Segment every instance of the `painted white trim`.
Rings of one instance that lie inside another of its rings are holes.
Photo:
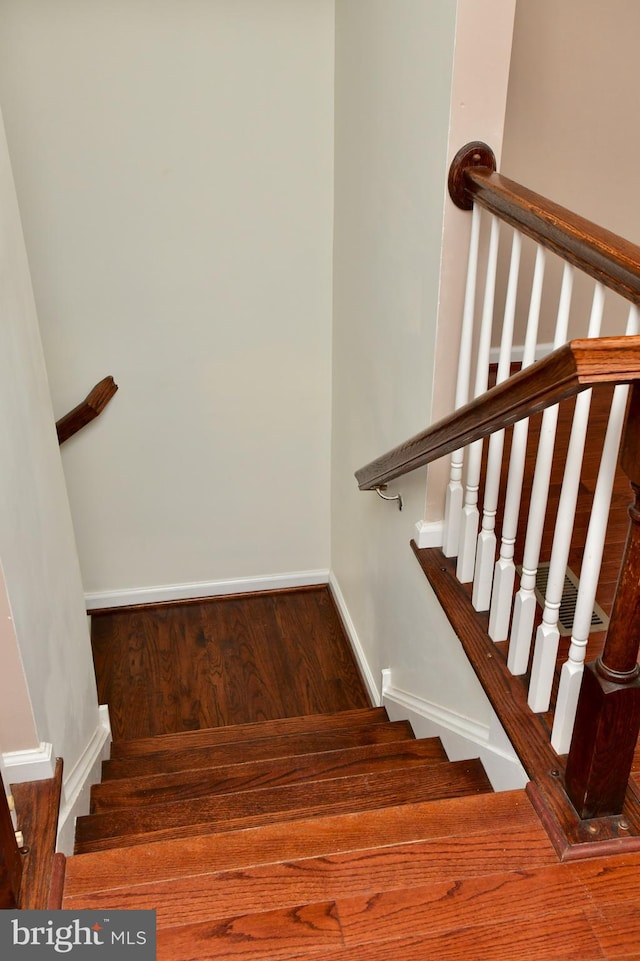
[[[353,621],[349,613],[344,596],[341,591],[335,574],[331,572],[329,576],[329,587],[339,612],[344,628],[349,640],[355,657],[370,698],[373,704],[381,705],[381,691],[376,682],[367,660],[364,650]]]
[[[85,593],[85,603],[88,611],[104,608],[110,608],[199,598],[309,586],[317,584],[326,584],[329,580],[329,571],[326,569],[314,570],[229,580],[187,583],[91,593]]]
[[[422,520],[415,523],[415,540],[418,548],[431,548],[442,547],[444,540],[444,520],[429,522]]]
[[[386,708],[391,720],[409,720],[417,737],[439,736],[450,760],[462,760],[479,756],[495,791],[502,791],[525,787],[528,778],[495,713],[491,709],[489,724],[480,723],[438,704],[393,687],[390,669],[383,672],[382,704]]]
[[[92,785],[100,782],[102,761],[107,759],[110,753],[111,733],[108,705],[100,705],[98,723],[88,743],[77,762],[67,776],[63,776],[62,795],[58,826],[57,850],[69,855],[73,853],[76,816],[89,813],[90,790]]]
[[[536,345],[535,352],[535,360],[538,361],[553,351],[553,343],[540,343]],[[522,362],[524,350],[524,345],[513,345],[511,353],[511,363]],[[490,353],[490,364],[497,365],[499,359],[500,347],[492,347]]]
[[[480,723],[440,705],[394,687],[391,682],[391,671],[386,669],[383,673],[383,703],[389,701],[429,720],[476,745],[484,747],[488,743],[490,725]]]
[[[41,742],[38,748],[28,750],[3,753],[3,766],[9,783],[18,783],[48,779],[54,777],[55,771],[55,760],[52,743]]]

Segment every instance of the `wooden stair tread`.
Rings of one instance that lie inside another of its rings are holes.
[[[219,835],[204,835],[150,842],[135,848],[113,848],[101,852],[80,854],[67,859],[64,908],[73,899],[93,899],[100,892],[113,899],[118,891],[125,897],[128,890],[166,882],[174,885],[181,881],[218,872],[235,872],[309,859],[339,859],[359,851],[428,842],[435,853],[433,871],[442,870],[444,861],[467,866],[471,873],[482,860],[481,850],[488,844],[493,852],[513,847],[529,858],[531,865],[557,863],[555,852],[523,789],[427,802],[397,805],[350,814],[324,814],[301,819],[294,824],[276,822]]]
[[[85,891],[66,889],[65,910],[156,909],[158,922],[158,958],[179,959],[282,959],[341,961],[399,958],[409,961],[423,957],[507,961],[515,957],[578,961],[637,956],[638,918],[635,881],[640,864],[640,854],[559,862],[523,791],[404,807],[394,828],[404,825],[404,843],[390,843],[396,830],[388,831],[376,811],[356,818],[331,818],[337,830],[326,831],[323,838],[345,838],[341,827],[375,816],[377,820],[359,840],[371,839],[368,847],[294,860],[265,862],[247,866],[210,846],[211,863],[202,847],[197,862],[181,863],[177,843],[175,859],[156,856],[151,852],[172,847],[166,844],[71,858],[72,886],[84,879]],[[121,858],[110,890],[97,888],[94,866],[100,868],[111,855]],[[438,837],[413,840],[406,831],[408,819],[424,834],[425,823]],[[442,820],[438,827],[431,818],[439,806]],[[225,870],[216,869],[220,861],[231,865]],[[338,924],[341,939],[335,938],[334,922]],[[254,830],[247,835],[267,835]]]
[[[370,744],[388,743],[414,739],[413,729],[407,720],[354,726],[343,730],[318,731],[309,734],[297,733],[248,739],[239,744],[234,743],[163,752],[131,757],[116,758],[104,762],[102,768],[103,780],[218,766],[236,762],[240,759],[247,761],[336,750]]]
[[[91,794],[91,814],[119,809],[241,790],[295,783],[307,778],[318,780],[346,774],[371,773],[396,767],[400,757],[404,767],[414,763],[440,763],[448,760],[439,738],[401,741],[396,743],[367,745],[340,750],[232,764],[204,770],[200,769],[106,781],[93,787]]]
[[[365,930],[353,930],[343,922],[342,913],[346,907],[338,901],[301,905],[288,910],[244,915],[210,923],[195,924],[159,930],[157,961],[230,961],[238,957],[238,945],[242,945],[242,957],[249,961],[406,961],[436,957],[440,961],[511,961],[515,958],[536,961],[600,961],[604,958],[617,958],[619,953],[603,955],[590,914],[580,907],[564,907],[545,919],[545,925],[533,914],[512,920],[510,910],[505,910],[506,923],[500,925],[472,916],[443,930],[430,930],[426,925],[414,931],[406,911],[405,932],[402,936],[386,936],[383,920]],[[623,955],[629,961],[637,961],[638,953]]]
[[[526,855],[521,838],[509,837],[501,848],[488,832],[478,838],[479,852],[466,869],[462,848],[445,858],[441,841],[424,840],[332,856],[304,859],[235,871],[210,872],[184,878],[66,898],[65,908],[75,910],[110,906],[116,909],[156,909],[159,927],[226,918],[234,914],[279,910],[314,901],[363,898],[375,891],[379,901],[381,893],[415,892],[414,906],[418,909],[422,898],[433,903],[434,898],[451,899],[459,912],[465,898],[473,896],[479,909],[487,913],[505,911],[506,895],[510,888],[514,898],[535,897],[536,911],[543,912],[545,904],[557,899],[559,887],[565,886],[567,899],[573,892],[571,881],[577,874],[549,860],[549,849],[533,840],[532,861],[525,871]],[[521,900],[521,911],[531,913],[531,901]],[[483,894],[495,902],[492,912],[482,899]],[[533,871],[541,872],[540,886],[533,879]],[[513,870],[518,873],[513,879],[506,873]],[[489,884],[487,876],[498,878]],[[497,899],[496,890],[503,892]]]
[[[606,917],[607,904],[617,912],[624,873],[638,872],[640,856],[559,864],[539,821],[532,815],[523,791],[508,794],[513,819],[506,832],[492,820],[487,803],[497,799],[503,804],[505,795],[459,799],[448,803],[458,806],[456,821],[437,838],[369,848],[332,855],[223,871],[209,870],[203,857],[199,874],[65,897],[66,910],[156,909],[158,924],[158,959],[220,959],[242,957],[263,961],[288,958],[360,961],[364,959],[443,957],[456,961],[463,956],[480,961],[524,957],[579,961],[602,959],[598,944],[615,930],[615,918]],[[635,949],[633,916],[638,906],[626,900],[622,914],[628,922],[625,957]],[[604,915],[589,909],[590,896],[606,887]],[[482,807],[481,824],[473,825],[461,808]],[[127,851],[130,865],[147,860],[140,848]],[[96,858],[93,854],[71,859],[71,864]],[[490,936],[492,926],[500,931],[492,942]],[[438,803],[421,807],[432,810]]]
[[[478,838],[479,855],[471,860],[468,872],[459,849],[456,856],[443,857],[442,842],[425,840],[319,858],[312,858],[234,871],[222,871],[112,891],[67,898],[65,908],[80,910],[97,900],[95,907],[108,906],[119,909],[156,909],[159,928],[203,920],[223,919],[235,914],[287,909],[303,903],[330,900],[354,901],[369,897],[375,891],[377,913],[391,913],[393,903],[397,907],[412,897],[417,919],[421,905],[438,903],[440,899],[450,903],[449,917],[468,900],[497,924],[510,896],[517,900],[522,914],[530,914],[533,902],[539,915],[557,899],[564,889],[567,902],[575,892],[576,871],[548,860],[548,848],[533,841],[532,862],[525,871],[526,853],[519,837],[509,837],[501,850],[488,833]],[[398,924],[406,925],[406,919],[399,911]]]
[[[480,760],[426,764],[381,772],[372,778],[370,774],[353,775],[321,781],[267,788],[151,806],[145,808],[79,817],[76,826],[76,852],[99,850],[119,844],[129,845],[198,833],[221,832],[280,819],[301,819],[313,814],[355,812],[393,804],[430,800],[491,791],[491,786]]]
[[[425,842],[331,859],[326,865],[321,858],[258,869],[239,876],[227,872],[186,880],[179,890],[179,898],[154,886],[136,891],[133,898],[114,898],[118,908],[156,908],[163,956],[179,958],[187,945],[193,957],[200,957],[201,937],[208,937],[209,957],[223,958],[231,955],[233,942],[242,944],[249,957],[268,958],[276,942],[280,950],[289,940],[293,951],[299,923],[311,922],[298,944],[310,948],[332,938],[331,919],[337,920],[346,946],[365,945],[381,940],[387,942],[393,958],[393,944],[403,942],[410,930],[412,938],[455,935],[458,949],[468,939],[473,928],[522,926],[519,944],[533,938],[526,921],[552,926],[570,910],[566,906],[587,904],[597,868],[579,872],[575,866],[543,863],[524,869],[522,850],[516,852],[508,869],[499,868],[504,858],[494,862],[488,849],[481,869],[474,873],[456,875],[451,865],[444,875],[435,873],[432,853]],[[580,948],[593,947],[594,939],[586,928],[575,936]],[[84,902],[70,899],[68,909],[80,910]],[[541,957],[519,953],[502,957]],[[302,911],[304,906],[314,906],[318,913]],[[614,863],[606,869],[617,872]],[[486,949],[485,934],[480,941]]]
[[[113,742],[111,749],[111,758],[128,757],[170,751],[179,751],[199,747],[236,743],[252,739],[294,734],[342,730],[357,726],[383,723],[390,720],[384,707],[354,709],[330,714],[319,714],[289,717],[169,734]]]

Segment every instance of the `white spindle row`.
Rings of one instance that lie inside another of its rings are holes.
[[[514,675],[524,674],[527,670],[536,605],[535,587],[547,505],[558,417],[558,405],[546,409],[543,414],[531,495],[524,550],[520,588],[515,599],[507,665]],[[565,264],[553,345],[557,348],[566,342],[573,286],[574,267]]]
[[[467,454],[467,468],[464,506],[462,512],[457,565],[457,578],[464,583],[471,581],[473,577],[479,521],[478,497],[481,475],[483,441],[477,441],[469,446]],[[483,304],[477,352],[475,382],[473,396],[477,397],[487,391],[490,363],[491,340],[495,297],[500,222],[497,217],[492,215]]]
[[[455,402],[456,410],[468,402],[473,338],[481,217],[481,209],[475,205],[472,215],[465,296],[460,341]],[[462,482],[464,459],[464,448],[451,454],[450,480],[447,489],[445,507],[443,553],[449,557],[457,555],[460,533],[460,524],[464,494]]]
[[[489,635],[495,642],[505,640],[508,636],[515,579],[515,569],[514,554],[524,474],[529,421],[525,419],[514,425],[506,490],[500,553],[495,569],[489,620]],[[546,258],[545,249],[538,245],[533,277],[523,355],[522,368],[529,366],[535,358],[545,272]]]
[[[484,494],[482,527],[478,537],[476,555],[472,602],[475,609],[481,611],[489,609],[497,542],[495,532],[495,526],[498,504],[505,431],[501,430],[490,436],[489,443]],[[507,379],[510,373],[511,365],[518,281],[519,277],[522,245],[520,234],[515,231],[513,235],[510,266],[496,380],[496,385]]]
[[[629,388],[626,384],[615,387],[604,444],[584,551],[569,654],[562,668],[551,742],[557,753],[565,753],[569,750],[586,651],[592,614],[600,572],[615,473],[623,428]],[[637,334],[640,330],[640,312],[636,305],[631,305],[626,334]]]
[[[592,392],[587,390],[577,396],[566,462],[567,468],[563,481],[556,521],[542,621],[537,629],[528,702],[530,707],[537,712],[548,710],[557,656],[560,633],[558,627],[558,621],[574,523]],[[588,332],[589,337],[599,337],[604,306],[604,287],[596,283]]]
[[[513,426],[509,467],[505,486],[501,542],[498,550],[495,531],[500,492],[505,431],[499,431],[489,438],[481,524],[477,494],[481,483],[482,440],[452,455],[445,513],[444,554],[449,557],[457,556],[457,576],[464,584],[473,581],[472,602],[477,611],[489,610],[489,635],[495,642],[509,639],[508,666],[513,674],[525,674],[529,668],[536,603],[535,591],[554,452],[558,414],[557,405],[543,412],[524,545],[520,587],[514,599],[516,542],[526,459],[528,420],[520,421]],[[455,405],[460,406],[487,390],[492,334],[500,344],[496,384],[509,377],[513,351],[514,324],[521,274],[522,237],[514,230],[504,310],[496,338],[496,283],[499,247],[499,220],[490,214],[490,235],[484,270],[484,293],[477,334],[475,330],[477,293],[480,286],[480,240],[482,215],[477,205],[473,212]],[[561,754],[569,747],[605,539],[610,502],[626,404],[627,387],[619,387],[615,390],[585,547],[569,658],[562,669],[551,744]],[[577,396],[556,521],[542,621],[536,633],[529,691],[529,707],[538,712],[549,709],[559,641],[558,620],[575,518],[592,391],[586,391]],[[527,366],[535,361],[545,277],[546,251],[537,244],[529,301],[521,367]],[[575,268],[565,263],[558,307],[553,347],[567,342]],[[588,324],[577,336],[598,337],[601,331],[605,300],[605,289],[596,282]],[[640,332],[638,307],[632,306],[626,331],[627,335]],[[476,366],[471,389],[472,345],[476,344]]]

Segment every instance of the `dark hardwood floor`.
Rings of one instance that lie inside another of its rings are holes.
[[[92,613],[92,644],[100,704],[108,703],[114,740],[134,738],[285,717],[334,712],[371,705],[328,586],[321,586],[96,612]]]

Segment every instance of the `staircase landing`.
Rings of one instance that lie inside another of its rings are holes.
[[[108,704],[114,741],[295,716],[328,713],[370,706],[370,701],[327,584],[309,587],[92,612],[92,644],[100,704]]]

